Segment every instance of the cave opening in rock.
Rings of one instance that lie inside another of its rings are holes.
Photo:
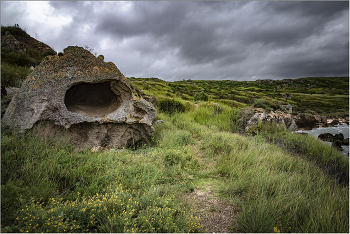
[[[93,83],[95,84],[88,83],[84,83],[78,84],[73,86],[66,92],[64,102],[68,111],[74,112],[82,115],[91,117],[96,118],[101,118],[106,115],[114,112],[120,107],[122,102],[122,98],[118,97],[111,89],[109,82],[104,82],[102,83]]]

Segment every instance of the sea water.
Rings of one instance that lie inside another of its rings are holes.
[[[314,128],[311,130],[299,130],[295,132],[302,132],[310,134],[318,138],[319,135],[325,133],[329,133],[333,134],[333,135],[342,133],[344,136],[344,138],[349,138],[349,125],[345,124],[338,124],[337,126],[329,127],[324,127]],[[349,150],[349,146],[345,145],[342,145],[342,149],[343,149],[341,152],[342,154],[348,156]]]

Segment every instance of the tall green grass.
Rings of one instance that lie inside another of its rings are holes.
[[[187,173],[197,166],[197,162],[190,149],[178,148],[174,142],[173,147],[139,149],[138,151],[123,150],[118,152],[108,151],[101,153],[93,153],[89,151],[75,152],[72,147],[63,143],[59,145],[44,139],[37,139],[31,135],[19,136],[9,134],[2,136],[2,200],[2,232],[84,232],[88,231],[109,232],[196,232],[200,231],[199,218],[192,215],[193,211],[183,206],[179,198],[181,193],[189,192],[194,189],[191,179]]]
[[[1,66],[1,84],[6,86],[7,87],[21,87],[22,83],[31,72],[30,69],[16,65],[6,63],[2,63]]]
[[[160,111],[157,118],[165,122],[156,126],[154,136],[148,144],[139,149],[96,152],[86,151],[76,152],[72,146],[29,134],[20,136],[2,131],[1,190],[2,232],[203,232],[200,222],[199,211],[193,209],[189,201],[183,199],[184,195],[190,193],[204,181],[217,181],[214,187],[222,197],[238,208],[237,221],[232,224],[232,231],[241,232],[349,232],[349,192],[348,183],[343,183],[333,170],[348,173],[348,161],[330,147],[315,139],[289,133],[277,128],[260,129],[260,133],[255,136],[242,136],[235,133],[246,111],[220,103],[218,105],[202,102],[197,109],[191,105],[183,112],[172,112]],[[178,100],[181,104],[186,105],[186,101]],[[330,169],[333,164],[338,166]]]

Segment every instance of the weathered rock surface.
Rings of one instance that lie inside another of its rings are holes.
[[[286,129],[294,131],[297,127],[291,115],[291,114],[278,111],[276,113],[272,111],[269,113],[264,113],[266,112],[259,113],[255,113],[254,115],[248,122],[245,130],[248,131],[253,127],[258,125],[258,122],[274,122],[279,124],[283,124],[286,128]]]
[[[319,139],[323,141],[333,142],[334,147],[335,146],[344,145],[349,145],[349,138],[344,138],[344,135],[342,133],[333,135],[334,134],[328,133],[323,133],[318,136],[318,140]]]
[[[334,136],[332,135],[334,134],[328,133],[323,133],[319,135],[318,138],[319,139],[323,141],[331,141],[329,142],[333,141]]]
[[[315,128],[319,125],[317,125],[318,121],[316,120],[314,116],[304,115],[300,116],[296,116],[295,115],[294,120],[297,126],[297,128],[301,129],[312,130],[310,129]]]
[[[21,132],[31,129],[41,135],[45,134],[55,138],[64,135],[69,138],[69,142],[81,148],[101,146],[103,147],[120,148],[128,147],[136,143],[142,143],[152,136],[154,131],[152,122],[156,116],[156,110],[150,102],[133,95],[130,83],[113,63],[103,61],[103,56],[96,57],[88,51],[80,47],[71,46],[64,49],[64,56],[47,56],[34,70],[27,78],[20,89],[14,96],[2,120],[3,127]]]

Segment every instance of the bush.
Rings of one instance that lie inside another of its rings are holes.
[[[30,69],[13,64],[3,63],[1,65],[1,84],[6,86],[4,87],[16,87],[20,88],[23,82],[26,78],[31,72]]]
[[[209,97],[208,94],[202,91],[203,92],[197,93],[194,95],[194,100],[197,101],[208,101]]]
[[[29,67],[35,65],[35,63],[27,54],[7,48],[2,48],[1,53],[2,51],[1,56],[2,62],[4,62],[15,65],[23,67]]]
[[[171,114],[171,113],[178,112],[185,112],[186,108],[184,104],[183,104],[179,101],[172,99],[166,99],[164,100],[160,100],[158,103],[159,109],[163,112]]]
[[[51,50],[47,50],[49,51],[44,52],[44,56],[55,55],[57,54],[53,51]]]
[[[280,106],[276,104],[270,102],[264,99],[257,99],[255,100],[254,101],[253,106],[257,108],[262,108],[270,111],[280,109]]]

